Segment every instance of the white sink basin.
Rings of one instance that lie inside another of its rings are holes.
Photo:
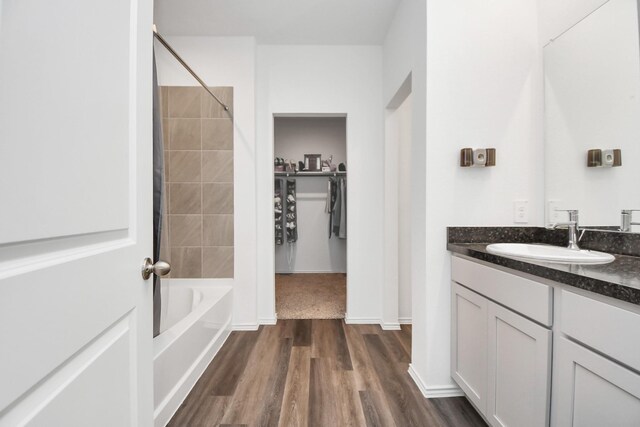
[[[563,247],[539,244],[502,243],[492,244],[487,246],[487,251],[493,254],[511,257],[548,262],[574,264],[604,264],[612,262],[615,258],[613,255],[601,252],[586,250],[573,250]]]

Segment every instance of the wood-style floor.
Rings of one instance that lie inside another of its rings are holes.
[[[345,325],[343,320],[280,320],[276,326],[264,326],[254,332],[233,332],[170,422],[170,426],[308,426],[314,427],[369,426],[439,426],[485,426],[484,422],[464,398],[425,399],[407,373],[411,344],[411,327],[403,327],[401,331],[383,331],[378,325]]]

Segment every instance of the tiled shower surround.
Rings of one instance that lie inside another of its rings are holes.
[[[164,229],[168,231],[168,254],[172,267],[171,278],[232,278],[234,273],[233,129],[233,122],[228,113],[201,87],[186,87],[164,86],[161,89],[163,118],[166,194],[168,219]],[[210,88],[232,111],[233,99],[233,88],[229,87]]]

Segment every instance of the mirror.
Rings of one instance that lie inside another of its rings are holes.
[[[555,209],[579,209],[579,224],[584,227],[601,229],[640,232],[640,225],[630,226],[628,230],[620,230],[623,210],[640,209],[640,75],[640,36],[638,22],[638,0],[609,0],[587,15],[574,22],[544,47],[545,99],[545,196],[547,224],[566,221],[569,217]],[[592,149],[604,150],[600,160],[606,160],[607,150],[620,149],[621,167],[587,167],[587,152]],[[640,223],[640,211],[632,213],[632,222]]]

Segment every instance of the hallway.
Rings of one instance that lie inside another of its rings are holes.
[[[401,331],[383,331],[378,325],[346,325],[342,320],[281,320],[274,326],[263,326],[256,332],[233,332],[171,421],[169,426],[207,426],[230,425],[263,426],[423,426],[485,426],[484,422],[464,398],[425,399],[407,373],[411,347],[411,326],[403,326]]]

